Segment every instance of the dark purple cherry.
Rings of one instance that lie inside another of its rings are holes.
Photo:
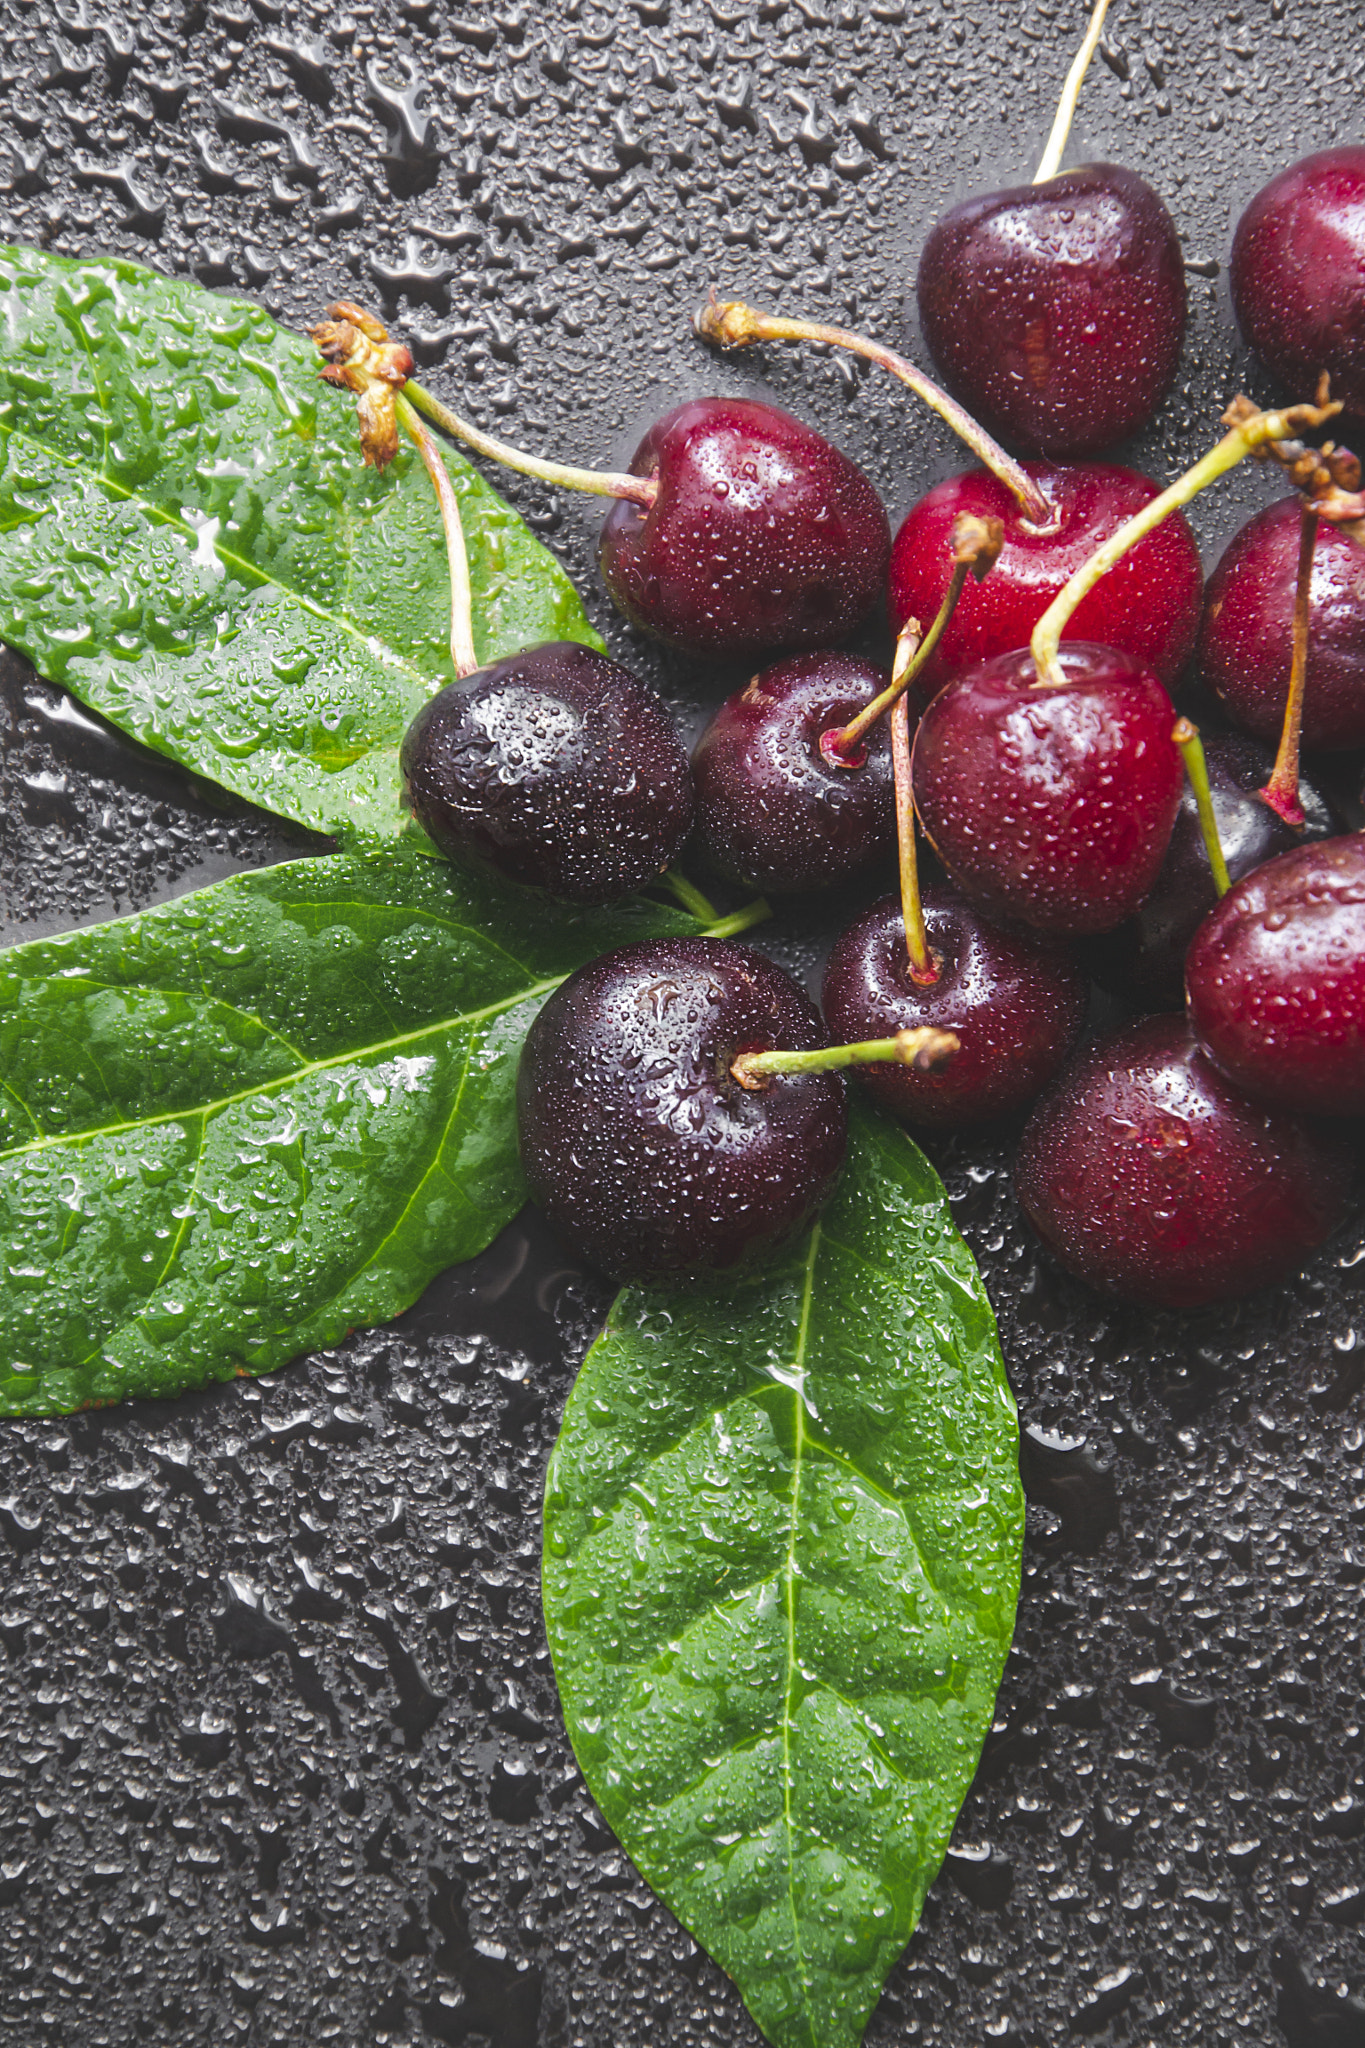
[[[1277,175],[1253,199],[1238,222],[1231,253],[1230,280],[1236,316],[1251,347],[1299,400],[1312,400],[1322,371],[1330,373],[1332,396],[1365,418],[1365,144],[1330,148],[1309,156]]]
[[[646,632],[692,652],[731,656],[822,647],[846,637],[865,617],[883,588],[890,542],[886,513],[872,485],[851,460],[815,431],[776,407],[744,398],[708,398],[683,404],[653,425],[632,458],[631,473],[657,483],[657,494],[649,508],[618,498],[603,527],[600,564],[607,590],[626,617]]]
[[[1289,682],[1301,519],[1297,497],[1277,501],[1259,512],[1234,536],[1210,578],[1198,652],[1200,671],[1236,721],[1272,745],[1281,730]],[[1365,743],[1365,546],[1320,520],[1314,542],[1302,743],[1308,749],[1348,749]]]
[[[1184,771],[1172,734],[1176,713],[1158,679],[1130,657],[1108,648],[1064,641],[1059,656],[1065,684],[1038,687],[1032,656],[1025,649],[982,664],[939,692],[922,718],[914,743],[913,778],[916,809],[952,880],[990,915],[1061,936],[1105,932],[1131,914],[1157,879],[1179,803]]]
[[[819,1014],[799,986],[775,964],[748,948],[723,940],[681,938],[638,943],[600,957],[576,972],[546,1001],[525,1041],[516,1083],[521,1154],[531,1195],[573,1251],[617,1282],[678,1283],[717,1269],[739,1268],[769,1255],[808,1225],[831,1192],[847,1141],[845,1089],[839,1074],[781,1074],[751,1093],[729,1075],[736,1053],[770,1048],[812,1049],[828,1043]]]
[[[1024,449],[1058,456],[1094,453],[1141,429],[1173,382],[1186,318],[1186,289],[1179,237],[1165,205],[1144,181],[1126,168],[1098,162],[1043,181],[975,197],[954,208],[932,229],[920,258],[917,291],[922,332],[945,381],[983,426]]]
[[[831,764],[820,751],[821,735],[844,726],[889,684],[888,673],[856,657],[832,652],[793,657],[759,674],[719,708],[693,754],[698,843],[710,864],[727,878],[764,893],[788,893],[824,887],[848,879],[888,856],[895,844],[894,798],[885,720],[867,736],[863,764],[850,769]]]
[[[1352,1176],[1352,1151],[1336,1134],[1291,1115],[1257,1108],[1232,1088],[1198,1046],[1181,1016],[1146,1019],[1091,1049],[1039,1103],[1023,1133],[1015,1168],[1016,1189],[1027,1217],[1063,1264],[1102,1293],[1156,1306],[1186,1309],[1271,1285],[1291,1272],[1343,1219]]]
[[[609,903],[647,882],[672,861],[690,829],[694,807],[686,750],[660,697],[625,669],[579,643],[555,641],[504,658],[443,689],[420,710],[405,735],[399,762],[417,822],[447,857],[578,903]]]
[[[1147,1010],[1173,1010],[1183,1003],[1185,957],[1197,928],[1218,900],[1192,788],[1185,786],[1166,855],[1154,886],[1136,913],[1115,929],[1086,943],[1084,961],[1099,983]],[[1220,841],[1231,878],[1235,881],[1300,842],[1302,837],[1283,822],[1256,793],[1268,783],[1273,766],[1273,753],[1243,734],[1212,732],[1205,726],[1202,739]],[[1302,775],[1298,784],[1310,838],[1320,839],[1339,829],[1334,809]]]
[[[938,1129],[967,1128],[1024,1108],[1055,1075],[1074,1043],[1087,1009],[1087,982],[1068,949],[1052,940],[1000,930],[950,890],[935,886],[922,891],[922,908],[938,979],[921,985],[910,974],[900,899],[889,895],[861,915],[836,941],[825,970],[821,1004],[835,1042],[870,1040],[926,1025],[954,1032],[961,1043],[951,1061],[930,1070],[879,1063],[858,1068],[858,1077],[884,1107],[913,1125]]]
[[[1334,1116],[1365,1115],[1365,839],[1352,834],[1297,849],[1273,859],[1237,884],[1202,924],[1188,953],[1186,975],[1190,1024],[1210,1057],[1235,1085],[1262,1102],[1287,1110]]]
[[[924,623],[935,617],[953,567],[948,537],[960,514],[999,518],[1005,528],[1004,546],[988,577],[967,583],[941,641],[916,685],[926,698],[968,667],[1026,645],[1038,620],[1075,571],[1123,524],[1160,494],[1160,486],[1135,471],[1110,465],[1024,464],[1053,506],[1053,521],[1042,527],[1029,522],[1008,486],[984,468],[953,475],[936,484],[910,511],[894,539],[889,578],[889,608],[897,631],[911,616]],[[1190,655],[1199,621],[1203,581],[1198,547],[1184,513],[1174,512],[1128,552],[1083,599],[1065,630],[1068,638],[1117,647],[1151,669],[1170,688]]]

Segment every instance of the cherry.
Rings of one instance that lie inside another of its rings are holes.
[[[826,966],[821,1001],[830,1031],[838,1039],[867,1039],[925,1025],[953,1031],[960,1048],[949,1063],[933,1069],[873,1064],[860,1069],[861,1082],[892,1113],[922,1128],[954,1129],[976,1125],[1025,1107],[1055,1075],[1074,1044],[1087,1008],[1086,980],[1068,950],[1054,941],[1002,931],[946,887],[922,891],[922,913],[936,978],[928,983],[916,977],[908,961],[901,901],[889,895],[864,912],[837,939]]]
[[[1060,650],[1058,683],[1038,684],[1038,667],[1027,650],[1004,655],[973,669],[935,696],[919,727],[912,756],[915,803],[926,832],[956,884],[989,914],[1062,936],[1105,931],[1131,914],[1151,887],[1160,869],[1180,799],[1183,766],[1172,735],[1176,715],[1166,692],[1151,671],[1114,649],[1068,642]]]
[[[1263,740],[1273,743],[1279,734],[1289,683],[1301,516],[1299,498],[1280,499],[1255,515],[1233,538],[1210,578],[1198,652],[1201,673],[1239,723]],[[1311,749],[1342,749],[1365,744],[1365,547],[1324,520],[1316,527],[1309,592],[1309,631],[1302,732],[1303,745]]]
[[[1239,1089],[1276,1108],[1335,1116],[1365,1114],[1365,840],[1352,834],[1296,849],[1264,864],[1232,889],[1200,926],[1186,960],[1190,1025],[1212,1061]]]
[[[740,397],[691,400],[653,425],[631,460],[631,474],[647,479],[657,492],[649,507],[618,498],[603,527],[599,564],[607,590],[625,616],[646,632],[690,651],[730,656],[823,647],[848,635],[866,616],[882,587],[890,542],[887,517],[873,486],[851,460],[813,430],[775,407]]]
[[[1015,1168],[1016,1191],[1029,1220],[1063,1264],[1104,1294],[1183,1310],[1272,1284],[1290,1273],[1342,1221],[1352,1176],[1351,1148],[1334,1134],[1291,1115],[1256,1108],[1231,1087],[1196,1043],[1181,1016],[1148,1018],[1092,1048],[1039,1103],[1023,1133]]]
[[[1052,519],[1041,525],[1028,517],[1005,482],[983,468],[956,474],[935,485],[910,511],[896,535],[891,555],[889,605],[894,625],[934,616],[945,590],[951,563],[946,541],[955,521],[965,513],[1001,520],[1005,544],[989,577],[965,589],[941,643],[919,679],[922,691],[929,695],[968,666],[1025,645],[1039,619],[1078,567],[1131,517],[1158,498],[1159,486],[1137,472],[1114,466],[1056,466],[1031,463],[1023,467],[1051,503]],[[1150,668],[1170,688],[1189,657],[1199,623],[1203,576],[1197,544],[1183,512],[1170,514],[1123,558],[1081,602],[1068,629],[1070,637],[1115,646]]]
[[[671,1283],[764,1258],[807,1226],[833,1188],[846,1143],[845,1090],[838,1073],[781,1074],[755,1091],[732,1078],[731,1063],[741,1051],[776,1045],[816,1049],[827,1042],[820,1016],[799,986],[765,957],[727,940],[683,938],[641,942],[600,957],[576,972],[546,1001],[525,1041],[516,1084],[521,1155],[532,1197],[575,1253],[618,1282]]]
[[[1167,852],[1153,888],[1136,913],[1113,930],[1086,943],[1083,958],[1100,984],[1148,1010],[1176,1009],[1183,1002],[1185,954],[1201,922],[1219,899],[1201,830],[1195,793],[1188,786],[1182,795]],[[1298,843],[1300,838],[1258,796],[1272,769],[1272,756],[1260,744],[1242,734],[1205,731],[1203,741],[1218,833],[1229,874],[1235,881]],[[1302,780],[1300,786],[1310,837],[1322,838],[1338,829],[1333,810],[1319,791]]]
[[[420,710],[404,738],[399,759],[414,816],[443,854],[577,903],[610,903],[651,879],[671,862],[691,828],[694,801],[686,752],[662,699],[625,669],[578,643],[554,641],[504,658],[443,689]]]
[[[821,752],[821,737],[849,721],[888,685],[887,673],[852,655],[817,653],[794,657],[760,673],[719,707],[693,754],[698,844],[710,864],[726,877],[763,893],[787,893],[823,887],[852,877],[887,856],[895,839],[891,767],[884,723],[874,727],[864,740],[860,765],[842,768]]]
[[[1178,363],[1186,318],[1186,288],[1179,240],[1168,210],[1136,173],[1099,162],[1045,180],[976,197],[959,204],[931,230],[920,259],[916,291],[925,342],[948,384],[986,427],[1024,448],[1056,456],[1093,453],[1140,430],[1168,391]]]
[[[1332,394],[1352,412],[1365,418],[1365,144],[1330,148],[1307,157],[1277,175],[1253,199],[1238,222],[1231,253],[1230,282],[1237,319],[1252,348],[1297,398],[1312,397],[1322,371],[1331,374]]]

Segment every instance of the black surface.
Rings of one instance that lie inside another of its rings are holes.
[[[0,2044],[221,2043],[748,2048],[758,2039],[733,1990],[640,1884],[593,1813],[563,1736],[538,1615],[536,1503],[561,1401],[605,1297],[527,1223],[397,1324],[266,1380],[170,1404],[4,1428],[0,1441]],[[902,6],[901,0],[560,0],[406,0],[334,10],[275,0],[127,7],[6,3],[0,76],[0,168],[9,232],[73,253],[110,248],[250,291],[297,324],[336,294],[369,296],[400,316],[435,382],[513,438],[620,460],[655,411],[701,390],[768,387],[867,464],[895,514],[958,456],[884,384],[807,350],[718,363],[688,337],[685,316],[710,281],[897,335],[922,233],[947,200],[1030,170],[1083,13],[1079,5]],[[867,2033],[871,2044],[1065,2043],[1365,2045],[1361,1588],[1365,1573],[1365,1233],[1353,1226],[1291,1289],[1194,1320],[1107,1315],[1035,1255],[1009,1195],[999,1142],[942,1155],[957,1212],[990,1280],[1025,1428],[1031,1527],[1019,1631],[986,1761],[919,1931]],[[1361,132],[1365,13],[1353,0],[1248,0],[1240,7],[1116,0],[1071,154],[1112,155],[1146,172],[1172,205],[1194,268],[1185,382],[1138,454],[1159,475],[1209,438],[1226,395],[1267,389],[1236,344],[1221,270],[1238,206],[1283,161]],[[3,910],[14,938],[96,918],[303,847],[106,734],[9,656],[0,665]],[[514,483],[510,492],[587,588],[595,511]],[[1194,519],[1214,545],[1277,486],[1250,466]],[[689,726],[720,681],[671,662],[664,677]],[[773,944],[809,965],[822,936],[787,927]],[[662,672],[594,600],[616,652]]]

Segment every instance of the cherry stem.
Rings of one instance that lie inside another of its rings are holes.
[[[681,906],[703,924],[710,925],[716,922],[720,914],[707,897],[676,868],[668,868],[659,878],[662,885],[670,891]]]
[[[445,432],[500,465],[552,485],[596,495],[630,500],[647,510],[653,505],[659,488],[653,480],[619,472],[597,471],[543,460],[516,449],[482,431],[453,412],[415,380],[409,379],[404,386],[404,396]]]
[[[929,946],[918,879],[915,819],[911,778],[911,758],[908,702],[903,696],[891,712],[891,738],[901,903],[910,978],[921,987],[935,984],[939,971]]]
[[[1038,185],[1057,176],[1068,139],[1080,92],[1095,50],[1099,42],[1109,0],[1097,0],[1086,34],[1069,70],[1058,105],[1052,129],[1032,182]]]
[[[957,402],[903,356],[883,345],[845,329],[823,323],[764,314],[741,301],[720,302],[713,291],[694,318],[694,327],[702,339],[727,350],[766,340],[808,340],[848,350],[880,366],[905,384],[952,428],[989,471],[1012,492],[1027,522],[1047,528],[1055,524],[1055,511],[1035,481]]]
[[[969,574],[982,581],[996,560],[1003,544],[1003,524],[997,518],[958,514],[949,536],[955,564],[945,596],[927,634],[921,640],[919,622],[907,619],[898,638],[890,684],[843,728],[827,730],[820,738],[820,752],[830,767],[859,768],[866,757],[862,742],[875,723],[903,699],[935,651],[951,619]]]
[[[959,1050],[960,1042],[956,1034],[929,1026],[901,1031],[887,1038],[808,1051],[775,1050],[739,1054],[730,1065],[731,1078],[748,1091],[764,1088],[772,1075],[819,1072],[872,1063],[897,1064],[927,1071],[945,1062]]]
[[[396,417],[418,449],[436,494],[445,534],[451,590],[450,652],[456,674],[462,679],[474,673],[480,665],[473,644],[472,599],[467,553],[457,496],[438,446],[401,393],[396,400]]]
[[[1306,823],[1299,792],[1299,753],[1308,657],[1313,560],[1319,522],[1318,515],[1306,505],[1301,506],[1300,539],[1292,634],[1292,657],[1284,720],[1275,763],[1269,782],[1258,795],[1290,827],[1301,830]]]
[[[1207,769],[1206,759],[1198,729],[1187,719],[1181,716],[1172,730],[1172,738],[1181,750],[1187,776],[1195,796],[1201,832],[1218,896],[1223,897],[1231,887],[1231,880],[1221,842]]]
[[[737,936],[768,919],[773,915],[771,906],[766,899],[759,898],[738,910],[708,925],[701,936],[711,938],[728,938]]]
[[[1263,445],[1287,439],[1300,427],[1317,427],[1342,409],[1339,401],[1319,405],[1296,405],[1268,412],[1253,411],[1242,417],[1235,406],[1224,417],[1236,416],[1236,425],[1185,474],[1115,531],[1072,576],[1036,624],[1030,644],[1037,675],[1035,686],[1063,686],[1066,679],[1057,657],[1061,637],[1075,610],[1102,576],[1173,511],[1183,506]]]

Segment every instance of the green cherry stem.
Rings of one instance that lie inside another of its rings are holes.
[[[720,917],[720,913],[704,894],[677,868],[667,868],[659,878],[660,884],[672,894],[681,907],[695,917],[702,925],[713,926]]]
[[[908,702],[903,696],[891,712],[891,737],[900,891],[910,978],[919,986],[930,986],[938,980],[939,967],[929,946],[918,879],[915,815],[911,779],[911,756]]]
[[[887,1063],[914,1067],[924,1071],[941,1064],[958,1052],[960,1042],[956,1034],[931,1027],[904,1030],[881,1039],[806,1051],[773,1050],[740,1054],[731,1062],[730,1075],[744,1089],[754,1091],[763,1088],[774,1075],[831,1071],[862,1064]]]
[[[720,302],[713,291],[694,317],[695,331],[707,343],[729,350],[768,340],[812,341],[848,350],[888,371],[940,416],[1014,496],[1026,520],[1037,527],[1051,528],[1056,516],[1047,499],[1027,472],[952,398],[907,359],[882,344],[845,329],[823,323],[766,314],[739,301]]]
[[[474,673],[480,665],[474,649],[472,622],[472,597],[467,553],[458,501],[447,468],[436,443],[400,391],[395,408],[397,420],[416,445],[437,496],[445,535],[451,588],[450,650],[457,677],[464,678]]]
[[[552,485],[596,495],[630,500],[646,510],[654,504],[658,486],[651,480],[626,473],[591,470],[536,458],[487,434],[458,415],[416,381],[409,378],[404,387],[404,396],[422,413],[445,432],[487,458],[507,468]]]
[[[1318,515],[1306,505],[1301,505],[1300,539],[1292,631],[1292,656],[1284,719],[1276,759],[1270,780],[1258,795],[1290,827],[1301,830],[1306,822],[1299,791],[1299,753],[1307,669],[1313,561],[1319,522]]]
[[[1058,175],[1084,80],[1102,31],[1109,0],[1098,0],[1093,9],[1087,32],[1067,74],[1051,132],[1032,182],[1039,185]]]
[[[759,898],[738,910],[709,924],[701,935],[710,938],[728,938],[737,936],[759,924],[766,921],[773,915],[771,906],[766,899]]]
[[[829,766],[849,769],[861,766],[865,757],[863,743],[872,726],[905,697],[938,645],[954,611],[969,574],[981,582],[999,556],[1005,533],[999,518],[960,514],[955,520],[949,538],[955,564],[945,596],[927,634],[921,640],[919,622],[907,619],[898,638],[890,684],[842,729],[829,729],[820,736],[820,752]]]
[[[1188,719],[1180,717],[1172,731],[1172,737],[1181,751],[1188,780],[1195,796],[1201,831],[1218,896],[1223,897],[1231,887],[1231,880],[1221,842],[1207,770],[1207,764],[1198,729]]]
[[[1274,411],[1259,411],[1238,399],[1223,418],[1232,423],[1228,432],[1185,474],[1126,522],[1075,572],[1038,621],[1029,644],[1037,673],[1035,687],[1062,686],[1066,678],[1058,659],[1060,639],[1075,610],[1101,577],[1162,521],[1263,446],[1288,439],[1301,427],[1317,427],[1342,409],[1338,401],[1317,405],[1302,404]]]

